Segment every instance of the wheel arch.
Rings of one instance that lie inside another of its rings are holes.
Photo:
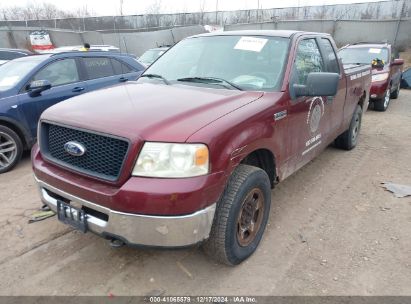
[[[20,138],[23,144],[24,149],[30,149],[34,141],[34,140],[29,134],[25,128],[18,122],[13,119],[7,118],[9,117],[0,116],[0,125],[2,125],[9,128],[15,132]]]
[[[269,178],[272,189],[278,181],[277,169],[276,164],[276,159],[274,153],[270,150],[266,148],[259,148],[252,151],[243,157],[239,163],[240,164],[244,164],[257,167],[265,171]]]

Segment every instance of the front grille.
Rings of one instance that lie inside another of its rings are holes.
[[[89,131],[75,129],[47,123],[42,123],[40,148],[47,159],[58,164],[89,175],[108,180],[113,181],[117,180],[120,174],[128,150],[129,144],[126,140],[110,136],[93,133]],[[87,149],[83,156],[74,156],[70,154],[65,150],[64,145],[71,140],[81,144]]]

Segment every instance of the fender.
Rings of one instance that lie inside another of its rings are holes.
[[[270,95],[234,111],[193,134],[188,140],[188,142],[206,142],[209,146],[210,152],[210,163],[213,164],[212,172],[225,172],[225,177],[230,176],[235,168],[250,154],[257,150],[268,150],[273,157],[272,162],[275,168],[273,179],[280,177],[281,179],[285,154],[280,152],[284,150],[284,142],[288,128],[288,119],[274,120],[273,114],[287,108],[287,99],[283,97],[282,92],[275,95]]]
[[[31,136],[28,130],[24,127],[22,123],[12,118],[4,116],[0,116],[0,124],[9,125],[13,126],[16,130],[19,135],[19,136],[23,135],[22,141],[25,148],[30,149],[33,145],[35,143],[36,139]]]
[[[258,150],[268,150],[273,156],[272,160],[275,168],[274,177],[275,178],[279,175],[275,144],[273,141],[275,131],[272,125],[264,121],[257,121],[252,124],[248,124],[243,127],[237,126],[235,128],[235,133],[225,140],[224,148],[218,157],[219,158],[212,161],[216,163],[216,169],[224,171],[226,176],[230,176],[236,167],[250,154]]]
[[[269,145],[262,142],[254,142],[246,146],[241,150],[245,152],[237,156],[232,157],[230,165],[227,172],[231,175],[238,165],[243,163],[257,166],[266,171],[270,179],[272,189],[283,177],[282,171],[277,165],[276,154],[270,149]],[[249,156],[253,156],[250,159]],[[233,154],[236,152],[234,150]],[[257,163],[254,162],[257,161]]]
[[[266,150],[270,152],[273,156],[273,161],[275,165],[276,163],[276,155],[274,151],[273,151],[268,139],[267,140],[263,139],[253,141],[245,142],[244,141],[243,145],[233,151],[230,155],[229,164],[229,168],[228,166],[229,171],[233,171],[246,157],[256,151],[261,150]],[[276,172],[276,177],[278,174],[278,172]]]

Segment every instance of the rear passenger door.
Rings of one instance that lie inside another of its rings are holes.
[[[325,37],[320,37],[322,38],[318,38],[318,43],[324,59],[325,63],[325,71],[327,72],[336,73],[340,75],[340,79],[339,84],[336,95],[332,96],[326,97],[326,103],[330,110],[330,128],[329,132],[331,137],[335,138],[340,134],[337,134],[343,122],[345,100],[346,98],[346,82],[341,80],[343,76],[342,75],[341,67],[337,58],[335,51],[335,47],[331,41],[331,40]]]
[[[129,79],[127,75],[129,73],[122,73],[125,69],[120,62],[114,59],[107,57],[83,57],[82,60],[84,69],[87,79],[87,83],[89,90],[94,90],[114,85],[120,83],[128,81]],[[127,69],[126,72],[130,72]]]
[[[129,81],[133,81],[137,80],[144,70],[142,67],[142,69],[138,71],[134,68],[131,67],[126,63],[120,60],[112,57],[111,62],[113,66],[114,72],[117,75],[121,75],[120,79],[118,80],[121,82]]]

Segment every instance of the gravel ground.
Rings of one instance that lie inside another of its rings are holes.
[[[152,294],[177,295],[411,295],[411,197],[396,198],[379,185],[385,181],[411,185],[411,91],[402,90],[398,100],[393,100],[386,113],[369,110],[364,116],[359,145],[352,151],[348,152],[329,147],[316,159],[276,187],[272,193],[272,208],[268,228],[257,252],[243,264],[232,268],[216,264],[210,260],[197,248],[178,250],[157,250],[126,248],[112,249],[106,241],[92,234],[82,234],[60,224],[55,217],[28,225],[29,216],[41,206],[27,154],[15,170],[0,176],[0,236],[3,243],[0,253],[0,295],[143,295]]]

